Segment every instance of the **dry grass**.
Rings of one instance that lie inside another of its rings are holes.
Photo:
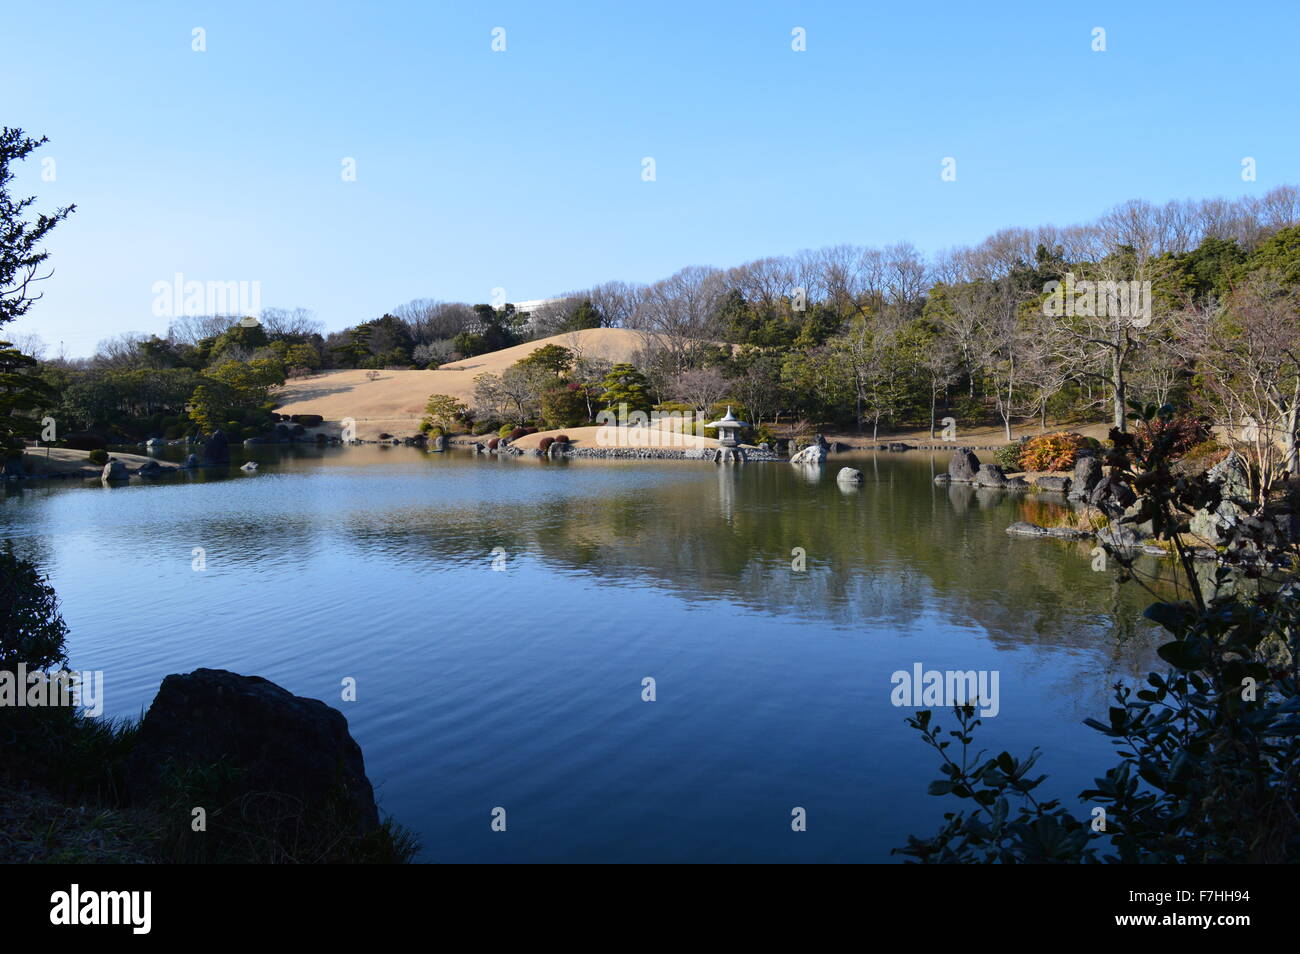
[[[158,860],[150,848],[156,839],[157,821],[144,813],[86,805],[65,804],[43,791],[0,784],[0,863],[90,863],[123,864],[151,863]]]
[[[384,431],[398,437],[415,436],[430,394],[446,394],[472,405],[475,377],[484,373],[498,374],[544,345],[554,344],[591,358],[600,358],[613,362],[630,361],[635,353],[647,345],[645,334],[627,329],[603,328],[552,336],[450,364],[433,371],[400,370],[380,372],[376,380],[371,381],[366,370],[331,371],[287,382],[277,393],[280,414],[319,414],[328,424],[317,429],[336,437],[341,429],[338,423],[346,417],[356,420],[356,438],[373,441]]]

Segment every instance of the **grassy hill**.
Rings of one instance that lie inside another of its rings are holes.
[[[483,373],[499,373],[544,345],[557,344],[585,357],[603,358],[612,362],[630,361],[647,339],[643,333],[626,329],[604,328],[568,333],[541,339],[453,363],[431,371],[423,370],[381,371],[377,380],[370,380],[364,370],[329,371],[306,378],[291,380],[278,392],[280,414],[320,414],[331,426],[323,429],[337,432],[341,420],[350,417],[357,421],[357,438],[369,441],[386,432],[402,438],[416,433],[428,397],[435,393],[448,394],[472,405],[474,378]]]

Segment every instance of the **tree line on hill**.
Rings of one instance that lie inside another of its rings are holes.
[[[1180,403],[1212,421],[1235,425],[1262,467],[1297,471],[1297,433],[1300,429],[1300,190],[1285,185],[1253,199],[1125,203],[1084,226],[1005,229],[972,247],[950,249],[928,258],[906,243],[880,248],[843,245],[760,259],[727,269],[691,266],[652,284],[610,282],[557,297],[525,315],[513,306],[414,300],[352,327],[328,333],[306,309],[264,309],[257,322],[234,316],[183,317],[172,323],[166,336],[127,334],[104,341],[91,358],[45,357],[32,337],[0,350],[0,384],[7,441],[32,436],[36,419],[53,415],[62,431],[89,430],[118,439],[169,437],[222,426],[257,435],[272,426],[273,390],[289,378],[340,368],[427,368],[542,337],[561,335],[566,351],[479,381],[471,414],[512,424],[583,424],[615,399],[641,411],[656,407],[702,411],[730,401],[754,424],[869,431],[913,427],[1000,425],[1009,441],[1014,423],[1109,420],[1123,430],[1125,402]],[[584,352],[577,331],[604,326],[641,332],[642,345],[628,367],[615,368]],[[20,301],[40,269],[39,241],[70,209],[33,222],[25,236],[26,270],[7,265],[8,301]],[[40,145],[12,130],[2,164],[6,217],[19,222],[31,201],[8,196],[9,165]],[[23,313],[11,305],[0,318]]]

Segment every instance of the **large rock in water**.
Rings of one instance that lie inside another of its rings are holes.
[[[950,479],[954,482],[973,483],[981,467],[978,457],[968,448],[958,448],[954,453],[949,463],[948,472]]]
[[[143,720],[126,768],[126,789],[133,803],[145,804],[162,795],[168,771],[190,767],[206,768],[222,761],[238,771],[240,788],[247,793],[277,793],[300,800],[305,817],[341,802],[349,809],[359,832],[371,831],[379,824],[372,786],[365,774],[362,751],[350,735],[344,715],[322,702],[294,695],[264,678],[220,670],[198,669],[188,674],[167,676]]]
[[[110,459],[104,466],[101,473],[101,480],[105,482],[119,482],[129,480],[129,475],[125,463],[116,459]]]
[[[992,488],[1006,488],[1008,481],[1000,466],[993,464],[982,464],[979,468],[974,481],[977,487]]]
[[[791,457],[789,462],[793,464],[819,464],[825,462],[828,452],[825,444],[817,442],[801,450]]]
[[[1068,491],[1071,483],[1071,479],[1066,477],[1058,477],[1046,476],[1037,478],[1036,485],[1039,490],[1048,492],[1063,493]]]
[[[203,446],[203,455],[205,463],[214,464],[229,462],[229,452],[228,439],[223,430],[217,429],[209,437]]]
[[[863,475],[861,471],[854,468],[842,467],[837,475],[837,482],[854,484],[863,482]]]
[[[1070,488],[1068,496],[1072,499],[1087,500],[1102,478],[1102,470],[1100,461],[1094,456],[1082,456],[1077,459],[1070,482]]]

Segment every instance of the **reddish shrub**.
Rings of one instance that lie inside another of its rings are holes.
[[[1044,471],[1067,470],[1073,467],[1081,449],[1087,446],[1087,439],[1077,434],[1065,432],[1042,435],[1032,438],[1023,445],[1019,458],[1021,467],[1027,471]]]
[[[500,442],[500,438],[492,437],[487,443],[487,447],[489,450],[493,450],[497,448]]]
[[[551,445],[556,442],[556,439],[548,436],[540,439],[539,444],[539,449],[542,453],[546,453]]]
[[[1168,422],[1157,419],[1150,421],[1139,421],[1133,429],[1134,444],[1139,453],[1149,453],[1157,440],[1161,440],[1168,449],[1167,453],[1174,458],[1181,457],[1193,448],[1205,442],[1210,437],[1210,428],[1206,421],[1187,414],[1174,415]]]

